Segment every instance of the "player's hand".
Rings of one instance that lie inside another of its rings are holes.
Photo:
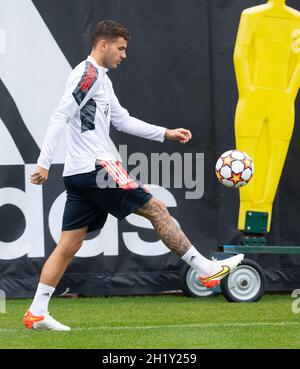
[[[170,140],[179,141],[179,142],[184,144],[188,142],[192,137],[192,135],[190,131],[186,129],[182,128],[178,128],[176,129],[166,129],[165,138]]]
[[[37,166],[35,172],[30,175],[30,179],[31,183],[39,185],[43,184],[47,179],[48,177],[48,170],[45,169],[41,167]]]

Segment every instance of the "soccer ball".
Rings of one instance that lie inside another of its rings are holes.
[[[246,185],[252,177],[254,172],[254,165],[252,159],[245,153],[241,151],[235,150],[229,150],[222,154],[217,161],[215,167],[215,172],[218,179],[221,183],[227,187],[234,188],[239,188]]]

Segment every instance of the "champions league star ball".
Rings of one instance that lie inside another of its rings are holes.
[[[222,154],[217,161],[215,167],[215,172],[218,179],[221,183],[227,187],[234,188],[239,188],[246,185],[251,179],[253,175],[254,171],[254,165],[252,159],[245,153],[241,151],[235,150],[229,150]]]

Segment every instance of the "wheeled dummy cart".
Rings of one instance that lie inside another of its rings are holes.
[[[235,127],[236,149],[247,153],[253,160],[255,167],[255,173],[249,184],[239,189],[240,193],[240,200],[238,229],[243,233],[238,245],[224,245],[219,248],[224,255],[241,253],[245,254],[245,260],[228,276],[222,280],[220,288],[209,291],[199,283],[196,274],[190,268],[185,266],[181,272],[181,282],[183,291],[190,296],[209,296],[222,292],[229,301],[258,301],[264,293],[264,273],[259,264],[246,258],[248,254],[300,254],[300,246],[273,246],[267,245],[266,234],[270,231],[273,203],[285,161],[294,126],[295,110],[294,105],[300,83],[300,12],[287,6],[284,0],[269,0],[265,4],[246,9],[242,13],[239,26],[234,53],[234,61],[239,97],[235,114]]]

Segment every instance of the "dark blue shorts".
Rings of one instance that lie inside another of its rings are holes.
[[[67,194],[67,198],[64,211],[62,229],[64,231],[78,229],[88,226],[88,233],[102,228],[105,223],[109,212],[120,220],[141,207],[151,199],[152,195],[136,182],[130,178],[120,163],[101,162],[102,165],[96,165],[96,170],[91,172],[64,177],[64,182]]]

